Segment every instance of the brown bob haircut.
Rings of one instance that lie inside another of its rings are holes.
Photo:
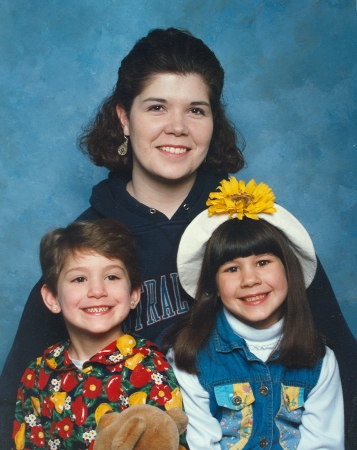
[[[47,285],[54,295],[57,295],[57,285],[60,273],[68,257],[73,255],[77,252],[95,252],[110,259],[118,259],[123,262],[128,273],[131,287],[131,290],[140,287],[141,281],[138,256],[133,236],[127,227],[120,222],[110,219],[100,219],[92,222],[74,222],[64,228],[57,228],[50,231],[42,238],[40,245],[40,261],[44,282]]]
[[[154,29],[146,36],[137,41],[132,49],[122,61],[118,71],[118,79],[111,95],[105,99],[99,109],[95,118],[84,131],[79,140],[79,146],[82,151],[87,154],[95,165],[102,166],[123,175],[131,175],[132,169],[132,150],[130,144],[126,156],[119,156],[117,151],[119,146],[125,141],[122,127],[117,116],[116,107],[121,105],[129,116],[134,99],[141,93],[150,79],[156,74],[162,73],[189,74],[197,74],[201,76],[208,88],[213,117],[214,130],[208,153],[203,168],[208,171],[219,174],[236,173],[244,166],[244,159],[242,153],[245,144],[244,140],[227,118],[222,100],[222,93],[224,82],[224,72],[216,56],[203,41],[193,36],[189,31],[172,28],[166,29]],[[238,134],[241,142],[239,148],[237,142]]]

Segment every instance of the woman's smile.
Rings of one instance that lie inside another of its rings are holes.
[[[158,146],[157,148],[165,152],[172,154],[180,155],[188,152],[190,148],[178,146]]]

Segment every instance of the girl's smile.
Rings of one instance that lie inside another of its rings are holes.
[[[255,328],[260,329],[268,328],[278,321],[282,317],[283,307],[288,291],[288,286],[284,267],[280,259],[274,255],[270,254],[263,255],[252,255],[248,257],[241,258],[237,258],[224,264],[220,267],[216,276],[216,281],[218,289],[218,293],[224,306],[241,321]]]
[[[262,294],[260,295],[255,295],[243,297],[240,300],[250,303],[259,304],[263,301],[266,300],[268,294]]]

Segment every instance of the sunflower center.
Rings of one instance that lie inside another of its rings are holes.
[[[245,208],[249,206],[253,201],[255,197],[246,193],[239,193],[237,194],[233,194],[229,196],[230,199],[236,203],[237,203],[240,201],[242,201]]]

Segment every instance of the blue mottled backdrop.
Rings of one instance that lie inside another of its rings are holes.
[[[50,228],[67,224],[87,207],[92,185],[106,177],[106,171],[95,167],[77,150],[76,141],[82,127],[92,116],[100,101],[108,94],[115,82],[118,65],[137,39],[153,28],[173,26],[186,28],[202,39],[214,50],[226,71],[225,97],[230,118],[237,124],[247,141],[246,156],[248,166],[241,176],[267,182],[274,190],[280,203],[298,216],[311,234],[350,327],[357,337],[357,207],[357,104],[356,91],[357,69],[357,14],[354,0],[245,1],[231,0],[37,0],[2,0],[0,4],[1,67],[0,138],[1,195],[0,238],[1,268],[0,291],[1,369],[12,342],[28,294],[40,275],[37,252],[40,237]]]

